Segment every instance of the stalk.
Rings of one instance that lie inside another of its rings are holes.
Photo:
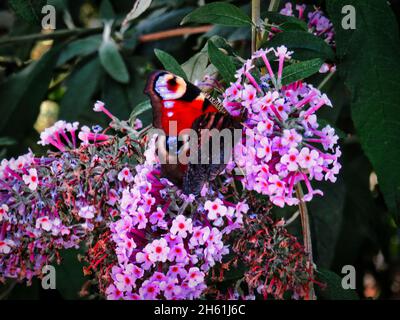
[[[258,26],[260,19],[260,15],[261,7],[260,0],[252,0],[251,8],[252,8],[251,12],[253,25],[252,28],[251,52],[253,53],[258,49],[258,45],[260,38],[259,26]]]
[[[270,12],[275,12],[277,11],[279,6],[280,0],[271,0],[269,5],[268,10]],[[268,18],[266,18],[264,22],[265,25],[268,25]]]
[[[301,221],[304,246],[308,259],[309,267],[312,269],[314,263],[313,260],[313,256],[311,236],[309,218],[307,207],[304,201],[302,200],[304,195],[300,183],[296,183],[296,195],[299,201],[299,209]],[[316,300],[316,298],[313,284],[311,281],[309,286],[310,294],[310,300]],[[313,270],[310,276],[313,277]]]

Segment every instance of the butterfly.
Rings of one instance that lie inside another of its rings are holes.
[[[212,140],[208,130],[215,129],[219,131],[228,128],[235,140],[231,143],[232,147],[238,140],[237,135],[232,134],[234,129],[241,129],[241,122],[239,118],[230,116],[219,103],[191,83],[186,81],[181,77],[167,71],[157,70],[150,74],[144,91],[149,96],[152,107],[153,117],[153,127],[163,130],[165,134],[165,147],[161,148],[161,153],[167,161],[161,165],[161,174],[180,187],[185,194],[198,195],[206,183],[215,179],[226,167],[225,157],[227,153],[226,145],[222,139],[218,142],[219,151],[217,155],[220,161],[201,161],[205,158],[209,160],[214,156],[205,154],[205,150],[212,150]],[[176,157],[176,153],[189,153],[189,142],[183,136],[183,143],[179,146],[179,141],[188,129],[192,129],[198,138],[197,144],[198,148],[191,159],[198,160],[185,163],[170,160]],[[228,147],[229,157],[233,149]],[[175,147],[171,148],[172,143]]]

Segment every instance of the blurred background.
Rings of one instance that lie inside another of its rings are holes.
[[[243,58],[250,54],[250,31],[246,28],[234,28],[208,25],[199,32],[191,30],[182,30],[180,24],[183,17],[197,7],[208,2],[199,0],[154,0],[147,11],[127,27],[121,27],[122,22],[133,6],[134,0],[68,0],[30,1],[18,0],[8,1],[0,0],[0,159],[12,157],[26,152],[29,148],[36,153],[43,155],[44,151],[37,143],[40,132],[58,120],[78,121],[82,124],[107,126],[107,119],[101,114],[92,112],[93,103],[97,100],[103,100],[114,115],[122,119],[127,119],[134,108],[146,99],[143,93],[146,76],[150,71],[161,67],[154,54],[155,47],[171,54],[182,64],[202,49],[208,38],[216,35],[224,37]],[[312,202],[310,206],[314,244],[317,265],[331,270],[340,275],[344,265],[354,265],[357,272],[357,292],[361,298],[382,299],[400,299],[400,232],[393,217],[386,206],[373,168],[362,150],[359,139],[354,128],[350,108],[350,95],[339,76],[335,74],[331,80],[323,89],[333,101],[334,108],[320,114],[326,121],[336,126],[342,133],[343,171],[337,184],[325,184],[321,186],[327,196]],[[58,293],[49,293],[40,289],[36,282],[29,289],[21,285],[10,287],[0,285],[0,298],[79,298],[80,285],[84,282],[80,265],[74,262],[75,253],[67,253],[64,258],[66,263],[58,269],[62,274],[57,281]],[[47,3],[56,7],[56,30],[42,30],[41,21],[42,17],[41,8]],[[105,21],[112,21],[112,35],[117,49],[100,52]],[[249,1],[230,1],[243,9],[250,14]],[[398,20],[400,11],[399,0],[392,0],[392,6]],[[302,1],[307,4],[325,7],[325,1]],[[179,29],[178,36],[172,36],[164,31]],[[144,122],[151,122],[151,114],[144,114]],[[269,1],[262,1],[265,11]],[[321,79],[310,79],[318,83]]]

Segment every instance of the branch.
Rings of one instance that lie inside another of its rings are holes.
[[[259,23],[260,19],[260,11],[261,9],[260,0],[252,0],[252,4],[251,5],[252,10],[251,15],[253,24],[252,29],[251,52],[253,53],[258,49],[258,45],[260,34],[258,28]]]
[[[277,11],[279,6],[280,0],[271,0],[269,5],[268,10],[270,12],[275,12]],[[265,22],[264,20],[265,25],[268,25],[268,18],[265,18]]]
[[[6,37],[0,40],[0,46],[16,43],[30,41],[39,41],[51,39],[60,39],[75,36],[79,37],[102,33],[103,29],[101,26],[97,28],[93,28],[85,29],[80,28],[71,30],[64,30],[56,31],[49,33],[44,33],[13,37]],[[172,29],[164,31],[152,33],[144,35],[139,36],[139,42],[148,42],[175,37],[208,32],[212,27],[210,24],[205,26],[195,27],[188,27]]]
[[[142,42],[148,42],[160,40],[175,37],[188,35],[201,33],[205,33],[212,29],[213,25],[204,25],[206,26],[194,27],[188,27],[172,29],[164,31],[148,34],[139,36],[139,41]]]
[[[49,33],[30,34],[30,35],[11,37],[5,37],[2,39],[0,39],[0,46],[21,42],[32,41],[38,41],[52,39],[57,39],[69,37],[74,36],[85,36],[93,34],[101,33],[103,29],[101,26],[97,28],[89,28],[87,29],[79,28],[71,30],[67,29],[56,31]]]

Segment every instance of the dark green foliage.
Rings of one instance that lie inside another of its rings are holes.
[[[193,22],[202,23],[206,23],[219,24],[227,26],[232,26],[236,27],[245,26],[250,26],[252,23],[250,17],[245,14],[241,9],[233,5],[228,3],[219,2],[215,2],[203,6],[195,10],[189,14],[182,20],[182,24]]]
[[[371,162],[378,175],[379,182],[389,209],[395,214],[398,221],[400,210],[400,172],[399,168],[400,150],[400,115],[399,111],[400,99],[400,49],[398,29],[395,18],[387,2],[383,0],[375,1],[328,1],[328,10],[332,18],[337,34],[336,38],[338,55],[341,61],[339,71],[351,93],[352,117],[363,148]],[[354,5],[357,15],[357,23],[356,30],[346,30],[341,27],[342,17],[341,8],[345,5]]]
[[[46,5],[46,0],[9,0],[8,2],[10,6],[17,15],[27,22],[31,24],[40,23],[41,19],[41,11],[43,6]]]

